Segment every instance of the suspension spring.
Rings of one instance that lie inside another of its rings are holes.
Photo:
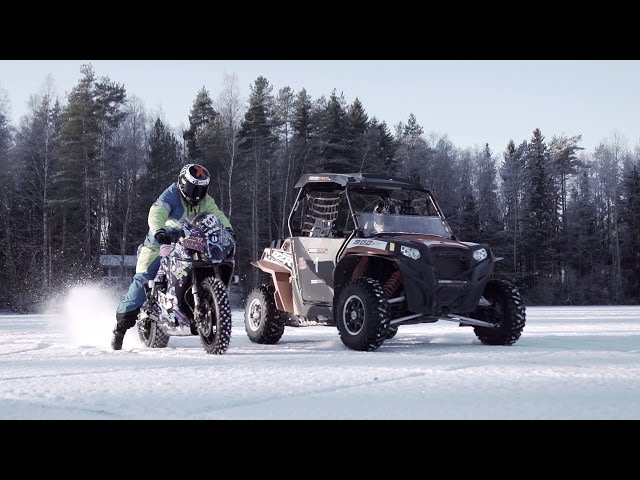
[[[401,272],[397,270],[394,271],[386,282],[383,288],[386,296],[389,298],[394,294],[395,294],[398,289],[402,283]]]
[[[354,279],[359,278],[363,276],[365,272],[369,261],[369,257],[362,257],[359,262],[354,269],[351,278]]]

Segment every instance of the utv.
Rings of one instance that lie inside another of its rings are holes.
[[[252,342],[274,345],[282,337],[286,325],[323,324],[337,327],[342,342],[351,349],[363,351],[375,350],[396,334],[400,325],[446,320],[473,327],[476,335],[482,343],[490,345],[511,345],[518,340],[525,325],[525,306],[517,288],[509,282],[490,279],[497,259],[488,245],[457,241],[433,195],[420,184],[382,174],[304,174],[295,186],[298,193],[288,220],[289,237],[273,241],[254,265],[270,276],[272,281],[253,290],[246,300],[244,321],[246,332]]]

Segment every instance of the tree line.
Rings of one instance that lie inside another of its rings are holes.
[[[261,75],[251,85],[247,102],[242,100],[236,76],[227,74],[216,98],[204,86],[195,96],[185,130],[176,131],[157,116],[148,115],[140,98],[128,94],[122,84],[96,75],[91,65],[81,66],[81,77],[62,104],[48,82],[30,99],[28,112],[16,127],[9,123],[7,98],[0,97],[0,306],[26,312],[47,300],[51,293],[79,282],[100,277],[99,254],[134,255],[147,230],[147,210],[161,192],[175,179],[183,163],[200,162],[212,173],[210,193],[229,218],[238,237],[237,270],[244,293],[259,281],[259,273],[250,264],[273,239],[287,236],[287,219],[293,200],[293,185],[304,172],[377,172],[418,181],[433,191],[458,239],[488,243],[501,258],[495,275],[516,282],[529,304],[609,304],[640,303],[640,146],[631,151],[622,137],[615,133],[588,153],[580,146],[581,136],[554,135],[549,139],[537,128],[519,143],[509,140],[502,154],[496,155],[487,143],[483,148],[458,148],[445,135],[427,134],[414,115],[390,128],[384,120],[369,115],[358,98],[349,103],[336,90],[314,99],[303,89],[297,92],[286,86],[277,90]]]

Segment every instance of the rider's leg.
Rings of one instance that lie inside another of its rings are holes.
[[[116,324],[113,331],[112,346],[113,350],[120,350],[122,347],[123,339],[127,329],[135,326],[138,313],[146,298],[144,287],[147,282],[154,279],[157,273],[160,262],[160,258],[157,250],[150,246],[144,245],[141,250],[137,260],[136,273],[128,290],[123,297],[116,311]]]

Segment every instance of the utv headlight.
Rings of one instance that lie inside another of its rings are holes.
[[[473,253],[473,257],[476,261],[480,262],[487,258],[488,254],[486,249],[485,248],[481,248],[479,249],[474,251]]]
[[[419,250],[416,249],[411,247],[401,246],[401,253],[406,256],[415,260],[419,259],[421,255],[420,254]]]

